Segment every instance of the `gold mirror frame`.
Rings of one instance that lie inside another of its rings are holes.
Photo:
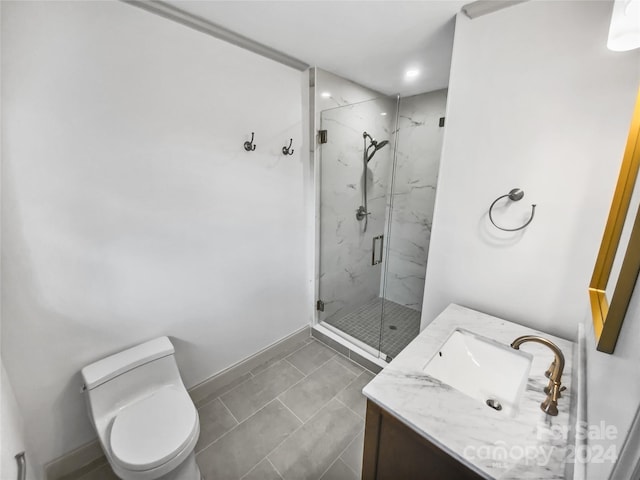
[[[640,208],[638,209],[618,278],[610,279],[612,269],[627,216],[640,164],[640,90],[639,90],[624,153],[622,164],[605,230],[590,284],[589,292],[597,350],[607,353],[613,353],[626,312],[640,269]],[[616,281],[611,303],[606,296],[606,288],[610,280]]]

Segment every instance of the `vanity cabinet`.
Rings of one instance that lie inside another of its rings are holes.
[[[395,417],[372,402],[368,399],[366,416],[362,480],[453,480],[482,479],[482,477],[446,453],[422,436],[418,434]]]

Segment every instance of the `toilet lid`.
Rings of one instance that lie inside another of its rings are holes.
[[[197,415],[195,408],[186,391],[171,387],[165,387],[148,397],[124,408],[114,420],[110,437],[111,448],[114,458],[122,467],[132,470],[145,470],[154,468],[167,462],[187,445],[196,427]]]

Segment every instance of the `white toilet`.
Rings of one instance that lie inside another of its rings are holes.
[[[181,379],[174,356],[174,347],[166,336],[147,342],[96,362],[83,368],[81,372],[83,378],[89,415],[96,430],[104,452],[114,472],[123,480],[201,480],[201,475],[195,460],[194,449],[200,432],[198,413]]]

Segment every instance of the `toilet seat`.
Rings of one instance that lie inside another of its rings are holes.
[[[187,392],[174,387],[165,387],[157,391],[152,395],[124,408],[115,418],[110,432],[110,445],[114,461],[127,470],[139,471],[153,469],[171,460],[188,445],[198,430],[198,419],[196,410]]]

